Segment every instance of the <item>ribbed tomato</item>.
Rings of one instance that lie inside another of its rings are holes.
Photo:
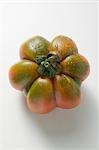
[[[15,89],[20,90],[25,92],[27,99],[27,105],[32,112],[41,113],[46,113],[57,107],[68,109],[75,107],[80,103],[81,98],[80,87],[82,82],[88,76],[90,68],[87,59],[83,56],[79,54],[78,55],[78,50],[76,45],[73,40],[68,37],[60,35],[56,37],[50,42],[40,36],[36,36],[30,39],[23,43],[20,49],[20,53],[21,61],[11,67],[9,73],[9,78],[12,85]]]

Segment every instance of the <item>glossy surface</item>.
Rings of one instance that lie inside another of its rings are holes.
[[[35,63],[31,61],[25,60],[23,60],[16,64],[11,67],[9,73],[9,78],[12,85],[15,89],[22,90],[25,88],[35,80],[39,75],[37,71],[38,65]]]
[[[81,94],[80,89],[82,81],[88,76],[89,72],[89,64],[86,58],[78,53],[78,50],[76,45],[73,40],[65,36],[59,36],[55,37],[50,44],[45,38],[44,38],[40,36],[36,36],[28,40],[24,43],[23,44],[20,49],[20,54],[22,61],[16,64],[11,67],[9,75],[10,81],[13,87],[19,90],[20,90],[24,91],[27,98],[27,105],[29,109],[33,112],[40,113],[42,114],[47,113],[54,109],[56,107],[58,107],[66,109],[70,109],[75,107],[79,105],[81,100]]]
[[[89,74],[90,69],[89,68],[89,64],[86,58],[83,56],[79,54],[75,54],[77,55],[72,55],[66,58],[61,64],[63,69],[63,73],[70,75],[72,77],[76,77],[80,79],[80,80],[84,80]]]
[[[49,79],[38,78],[33,84],[30,89],[27,96],[27,103],[31,111],[39,113],[45,113],[51,111],[56,106],[54,94],[53,87],[51,80]]]
[[[78,50],[76,45],[73,40],[66,36],[61,35],[56,37],[52,40],[51,45],[49,48],[50,51],[54,51],[54,52],[58,53],[62,60],[68,56],[74,54],[78,53]]]
[[[24,43],[22,45],[20,48],[20,56],[23,60],[23,58],[28,59],[34,61],[36,61],[36,57],[38,57],[42,55],[47,55],[48,53],[48,47],[50,43],[44,38],[40,36],[36,36],[32,38],[31,38]]]
[[[74,81],[76,80],[74,80],[70,77],[63,74],[61,75],[57,75],[54,80],[54,86],[56,99],[56,103],[58,107],[63,108],[69,109],[74,107],[78,105],[80,102],[80,86]]]

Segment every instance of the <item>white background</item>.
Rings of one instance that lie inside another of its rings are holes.
[[[5,148],[32,148],[32,150],[70,150],[89,150],[96,150],[98,147],[97,139],[98,141],[98,116],[97,77],[97,3],[88,3],[18,3],[0,4],[0,145],[2,149]],[[90,63],[91,71],[89,76],[86,80],[82,85],[82,101],[80,106],[76,108],[71,110],[67,110],[57,109],[46,115],[42,115],[32,114],[28,109],[26,105],[26,101],[22,94],[12,88],[9,82],[8,77],[8,72],[11,65],[19,61],[19,48],[21,43],[32,36],[37,35],[43,36],[49,40],[53,40],[54,36],[62,34],[69,36],[76,42],[80,53],[87,57]]]

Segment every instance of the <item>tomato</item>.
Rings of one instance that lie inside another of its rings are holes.
[[[60,36],[55,37],[52,41],[52,42],[47,41],[46,39],[40,36],[36,36],[31,38],[22,44],[20,48],[20,55],[21,61],[11,67],[9,73],[9,77],[11,84],[15,89],[20,90],[25,92],[27,99],[27,105],[29,109],[33,112],[39,113],[42,114],[50,112],[52,110],[57,107],[65,109],[70,109],[75,107],[79,105],[81,100],[81,94],[80,87],[81,89],[81,84],[87,77],[89,75],[90,69],[89,63],[87,59],[83,56],[79,54],[78,53],[78,49],[74,41],[68,37],[60,35]]]

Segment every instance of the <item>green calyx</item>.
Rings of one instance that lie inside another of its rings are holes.
[[[42,76],[54,77],[55,75],[60,73],[61,71],[60,61],[60,57],[58,55],[52,54],[48,54],[47,56],[43,55],[44,56],[37,57],[36,61],[39,66],[38,71]]]

